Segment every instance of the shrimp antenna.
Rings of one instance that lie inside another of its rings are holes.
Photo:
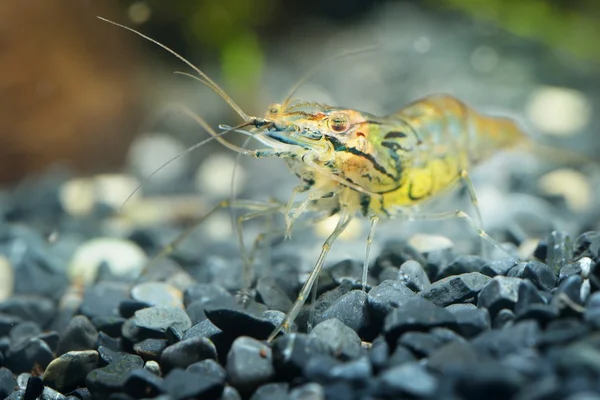
[[[203,140],[191,146],[177,154],[167,161],[162,164],[158,167],[151,173],[144,177],[142,181],[125,200],[121,206],[121,210],[138,191],[143,187],[144,183],[148,181],[163,169],[175,161],[188,154],[196,150],[209,142],[213,140],[223,141],[222,136],[226,134],[234,131],[240,128],[240,126],[236,126],[228,130],[218,133],[212,131],[210,137]],[[194,120],[201,117],[194,115]],[[187,113],[189,110],[185,109],[183,113]],[[243,124],[242,127],[247,125]],[[207,126],[202,126],[205,128]]]
[[[157,41],[129,27],[109,20],[99,16],[97,18],[103,21],[129,31],[137,35],[162,48],[186,64],[202,77],[204,79],[199,79],[200,81],[211,89],[216,93],[245,121],[250,121],[252,118],[247,115],[230,97],[229,95],[207,75],[194,65],[182,56],[173,50]]]
[[[297,82],[290,90],[284,101],[283,101],[281,109],[285,110],[288,105],[291,101],[293,96],[298,89],[308,80],[312,77],[322,68],[328,64],[335,61],[346,57],[371,51],[380,50],[383,46],[371,46],[365,48],[357,49],[343,52],[328,58],[319,63],[312,66]]]

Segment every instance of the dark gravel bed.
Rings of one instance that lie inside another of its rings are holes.
[[[296,321],[295,332],[277,337],[272,343],[265,342],[270,332],[281,322],[300,288],[301,278],[292,261],[261,275],[249,300],[243,305],[228,275],[240,273],[223,258],[196,255],[189,246],[137,279],[116,273],[118,262],[106,252],[107,260],[88,286],[67,275],[65,262],[84,241],[73,240],[75,233],[92,238],[104,232],[99,226],[110,213],[100,207],[86,219],[68,217],[57,203],[55,212],[47,212],[51,190],[41,213],[37,203],[7,203],[7,220],[0,224],[0,252],[14,271],[14,291],[0,303],[0,398],[23,399],[325,399],[600,399],[600,233],[591,231],[571,240],[564,232],[554,232],[534,250],[537,259],[522,261],[459,255],[447,247],[421,254],[404,243],[390,243],[373,260],[366,293],[358,282],[361,260],[347,260],[328,267],[321,277],[317,302],[304,308]],[[153,229],[137,230],[122,240],[154,254],[160,246]],[[47,243],[45,227],[56,223],[62,233],[55,243]],[[306,329],[312,315],[314,328]]]

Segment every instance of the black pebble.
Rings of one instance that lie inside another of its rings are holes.
[[[512,310],[517,302],[518,300],[518,293],[522,280],[518,278],[512,277],[496,276],[482,289],[478,296],[478,301],[477,306],[487,308],[491,316],[495,316],[497,312],[504,308]]]
[[[329,319],[336,318],[344,324],[358,333],[360,337],[365,338],[371,337],[370,327],[370,317],[369,308],[367,302],[367,293],[361,290],[353,290],[340,297],[327,308],[320,316],[316,318],[316,323]]]
[[[44,390],[44,384],[40,376],[31,376],[28,380],[27,384],[23,398],[25,400],[35,400],[41,395]]]
[[[186,368],[187,371],[207,377],[211,377],[224,383],[226,379],[227,374],[224,368],[216,361],[212,359],[208,359],[193,363]]]
[[[84,296],[80,309],[81,313],[91,319],[96,317],[119,316],[119,306],[122,301],[129,298],[130,289],[128,285],[116,282],[105,282],[103,281],[86,290]]]
[[[165,348],[160,357],[160,363],[162,368],[165,373],[175,368],[179,368],[184,369],[193,363],[207,359],[217,359],[217,354],[215,346],[209,339],[202,337],[194,337],[179,342]]]
[[[16,380],[14,377],[12,372],[8,369],[4,367],[0,367],[0,398],[5,398],[14,391],[16,384]]]
[[[154,339],[146,339],[133,345],[133,349],[137,355],[141,357],[146,361],[150,360],[159,361],[161,354],[168,344],[166,339]]]
[[[491,328],[491,319],[488,310],[484,308],[478,308],[474,305],[470,304],[454,304],[446,307],[446,310],[450,311],[456,318],[457,330],[461,335],[467,338],[471,338]]]
[[[451,276],[474,272],[480,272],[484,266],[488,263],[485,259],[479,256],[471,255],[464,255],[456,257],[454,261],[441,271],[437,274],[437,280],[443,279]]]
[[[316,325],[308,336],[313,337],[317,337],[329,346],[331,353],[342,359],[350,359],[357,358],[361,353],[361,339],[355,331],[336,318],[332,318],[324,321]]]
[[[330,349],[328,345],[318,338],[299,333],[293,333],[291,334],[282,336],[278,338],[272,343],[273,363],[278,375],[290,380],[301,375],[304,367],[313,354],[329,354]]]
[[[409,299],[402,308],[394,310],[385,318],[384,329],[387,341],[390,345],[394,344],[399,336],[408,331],[415,330],[427,331],[435,327],[445,327],[456,328],[456,319],[452,313],[428,301],[417,296],[413,299]]]
[[[439,380],[435,376],[428,372],[425,367],[415,362],[408,362],[384,371],[377,379],[376,384],[378,394],[387,398],[401,398],[404,396],[411,396],[419,398],[426,397],[432,397],[437,392],[439,385]]]
[[[518,263],[511,259],[503,259],[501,260],[492,260],[485,263],[480,271],[481,273],[490,277],[494,277],[498,275],[506,275],[510,269],[511,269]]]
[[[136,311],[153,306],[147,302],[131,299],[124,299],[119,303],[118,310],[119,315],[123,318],[130,318],[134,316]]]
[[[97,352],[92,350],[71,352],[62,355],[51,362],[46,369],[43,376],[44,384],[63,393],[66,393],[80,386],[84,386],[87,374],[99,366],[99,356]]]
[[[557,278],[555,274],[548,265],[545,264],[538,261],[531,261],[529,262],[523,262],[519,263],[514,267],[508,271],[507,276],[521,278],[530,280],[538,289],[548,291],[554,288],[556,284]]]
[[[444,307],[451,304],[462,302],[470,298],[474,298],[491,279],[487,276],[479,272],[471,272],[447,277],[435,282],[427,289],[420,293],[426,299],[437,305]]]
[[[481,363],[469,364],[454,368],[446,374],[450,380],[454,382],[454,391],[465,400],[475,400],[484,399],[502,400],[512,398],[526,382],[525,377],[513,370],[505,367],[500,364],[491,362],[479,362]]]
[[[388,313],[395,309],[404,307],[405,302],[409,299],[413,298],[417,295],[401,281],[390,280],[386,280],[370,290],[367,297],[369,306],[372,314],[377,320],[383,320]]]
[[[6,353],[5,366],[15,373],[28,372],[34,368],[45,369],[50,362],[54,359],[54,355],[48,345],[40,339],[36,338],[30,338],[18,342],[14,345],[10,346]]]
[[[130,371],[123,383],[123,391],[127,394],[137,399],[140,398],[152,398],[166,391],[163,379],[157,376],[151,372],[145,369],[136,369],[131,371]]]
[[[187,371],[180,369],[174,369],[165,376],[164,381],[164,390],[175,400],[181,400],[193,398],[199,398],[209,400],[218,399],[223,391],[225,385],[219,380],[209,376],[203,376]]]
[[[541,330],[538,323],[532,320],[528,320],[519,322],[500,330],[495,329],[484,333],[472,340],[473,345],[479,350],[488,354],[491,356],[500,358],[512,353],[517,353],[525,349],[535,347],[539,340]]]
[[[143,360],[138,355],[121,354],[108,365],[102,368],[95,369],[88,374],[86,378],[86,385],[90,391],[94,398],[107,398],[111,393],[123,391],[123,386],[130,372],[143,367]]]
[[[271,348],[255,339],[248,337],[239,337],[234,341],[230,350],[227,356],[226,368],[229,383],[241,392],[250,392],[260,385],[266,383],[275,376],[275,371],[273,365]]]
[[[55,304],[51,299],[44,297],[32,295],[17,295],[0,302],[0,313],[11,315],[26,321],[32,321],[37,323],[42,329],[46,327],[54,317],[56,310]]]
[[[285,400],[289,399],[288,392],[289,388],[289,384],[285,383],[269,383],[258,387],[249,400]]]
[[[226,333],[237,336],[248,336],[263,340],[267,338],[273,331],[277,327],[272,322],[262,317],[265,310],[267,310],[266,306],[259,303],[251,302],[245,306],[241,304],[236,305],[235,308],[222,308],[218,307],[205,310],[206,316],[213,324]]]
[[[269,307],[269,309],[287,312],[292,306],[292,302],[283,289],[278,284],[277,280],[272,277],[263,277],[258,279],[256,290],[260,301]]]
[[[69,351],[86,350],[94,349],[97,347],[98,333],[94,326],[87,317],[80,315],[74,317],[69,323],[61,337],[58,346],[57,354],[63,354]]]

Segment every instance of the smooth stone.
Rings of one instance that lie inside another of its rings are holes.
[[[162,372],[160,366],[157,361],[151,360],[150,361],[146,361],[143,368],[147,370],[157,376],[162,376]]]
[[[302,375],[303,370],[306,364],[313,354],[329,354],[331,348],[319,338],[317,337],[299,333],[293,333],[276,338],[272,344],[273,364],[278,375],[285,377],[287,380],[291,380]]]
[[[429,397],[433,396],[436,392],[440,384],[438,378],[428,372],[425,367],[415,362],[409,362],[404,364],[393,367],[383,372],[377,379],[377,392],[384,396],[393,396],[397,397],[402,396]]]
[[[256,290],[261,302],[268,306],[272,310],[276,310],[284,312],[288,312],[291,308],[293,304],[291,299],[287,295],[283,289],[279,286],[276,279],[271,277],[263,277],[258,279]]]
[[[369,335],[370,321],[370,315],[367,300],[368,296],[367,293],[361,290],[354,290],[345,294],[332,303],[321,315],[314,318],[317,324],[323,321],[334,318],[338,319],[345,325],[357,332],[361,338]]]
[[[95,349],[97,347],[98,337],[98,332],[88,318],[82,315],[79,315],[72,318],[61,337],[58,345],[57,354],[63,354],[70,351],[78,351]]]
[[[557,281],[557,277],[549,266],[538,261],[530,261],[528,262],[523,262],[519,263],[514,267],[508,271],[507,276],[530,280],[535,286],[541,290],[549,291],[555,287]]]
[[[358,357],[361,353],[361,339],[355,331],[336,318],[332,318],[324,321],[316,325],[310,333],[308,337],[319,337],[324,343],[328,345],[332,354],[343,359],[352,359]]]
[[[209,339],[202,337],[194,337],[179,342],[165,348],[160,357],[160,363],[163,370],[166,373],[175,368],[185,369],[192,364],[207,359],[217,359],[217,352],[215,346]]]
[[[43,371],[54,358],[52,351],[46,343],[40,339],[36,338],[30,338],[18,342],[9,347],[5,355],[4,365],[14,373],[28,372],[34,369]]]
[[[99,282],[85,291],[83,301],[80,308],[80,313],[91,319],[98,317],[104,317],[109,316],[120,317],[119,310],[119,306],[122,301],[129,298],[129,286],[125,284],[117,282]]]
[[[487,276],[479,272],[471,272],[447,277],[435,282],[427,289],[421,293],[424,298],[439,306],[445,307],[451,304],[458,303],[476,297],[483,288],[491,279]]]
[[[137,399],[142,398],[153,398],[166,391],[163,379],[147,369],[143,368],[144,369],[136,369],[129,372],[123,383],[123,392]]]
[[[149,304],[151,306],[178,307],[183,307],[183,293],[179,290],[171,285],[161,282],[146,282],[135,285],[131,290],[131,295],[132,299]]]
[[[150,331],[164,333],[168,328],[172,326],[184,332],[192,326],[190,319],[183,309],[176,307],[153,306],[155,307],[146,308],[136,311],[133,319],[135,324],[138,328],[145,329]]]
[[[478,296],[477,306],[485,308],[490,312],[490,315],[494,316],[499,310],[504,308],[512,310],[517,302],[519,287],[523,281],[522,279],[513,277],[496,276],[484,287],[482,289]]]
[[[420,358],[423,357],[427,357],[436,350],[441,347],[447,342],[444,339],[429,333],[421,332],[408,332],[400,336],[397,343],[407,348]]]
[[[192,373],[192,372],[180,369],[174,369],[166,375],[164,379],[164,388],[173,400],[181,400],[195,398],[210,400],[218,400],[224,388],[224,384],[219,380],[209,376],[204,376]]]
[[[128,376],[131,371],[143,368],[144,363],[140,356],[127,354],[122,354],[106,366],[101,368],[95,369],[88,374],[85,380],[86,385],[94,398],[108,398],[111,393],[122,391],[125,382]]]
[[[0,280],[0,303],[11,297],[13,293],[15,277],[15,273],[12,265],[9,259],[2,255],[0,255],[0,277],[3,277]]]
[[[228,380],[234,387],[242,392],[246,392],[251,391],[260,385],[266,383],[275,376],[275,372],[272,360],[272,349],[255,339],[248,337],[239,337],[234,341],[230,350],[227,356],[226,369],[228,376]]]
[[[414,330],[421,331],[426,331],[435,327],[456,327],[456,319],[452,313],[418,296],[407,301],[402,308],[395,309],[385,318],[384,325],[384,331],[388,342],[391,346],[396,342],[397,338],[406,332]]]
[[[510,259],[504,259],[500,260],[491,260],[486,262],[483,266],[480,272],[483,274],[493,278],[498,275],[505,276],[509,270],[513,268],[518,263],[514,260]]]
[[[474,364],[480,360],[480,356],[476,348],[471,343],[463,341],[454,341],[447,343],[433,351],[428,358],[427,365],[430,368],[443,373],[448,370],[462,365],[466,366]]]
[[[507,309],[501,309],[492,320],[492,329],[501,329],[508,326],[512,325],[516,318],[515,314],[511,310]]]
[[[214,378],[224,383],[225,383],[227,375],[226,371],[216,360],[212,359],[204,359],[206,360],[199,361],[189,365],[186,369],[187,371],[204,376]]]
[[[575,241],[574,245],[573,258],[575,259],[588,258],[596,261],[600,261],[600,232],[594,231],[589,231],[581,234]]]
[[[25,321],[19,323],[13,327],[10,331],[9,336],[12,343],[14,343],[20,340],[27,339],[33,337],[39,336],[42,332],[42,331],[38,324],[32,321]]]
[[[480,272],[484,266],[489,262],[483,258],[479,256],[471,255],[462,255],[455,258],[455,260],[437,274],[437,280],[443,279],[452,276],[465,274],[475,272]]]
[[[392,353],[389,357],[386,362],[386,368],[392,368],[399,365],[412,362],[417,361],[417,359],[413,352],[407,348],[401,345],[396,345],[396,347]]]
[[[455,304],[444,307],[455,316],[457,324],[458,332],[463,336],[467,338],[471,338],[487,330],[491,329],[491,319],[488,310],[484,308],[478,308],[474,305],[470,304]]]
[[[168,345],[168,341],[165,339],[160,339],[150,338],[134,344],[133,349],[135,353],[141,357],[146,361],[152,360],[156,361],[160,359],[162,353]]]
[[[11,315],[19,318],[25,321],[31,321],[35,322],[43,329],[47,326],[54,317],[56,312],[56,307],[53,301],[49,298],[33,295],[15,295],[0,303],[0,313]]]
[[[199,302],[202,304],[219,300],[228,299],[234,297],[223,287],[213,283],[199,283],[187,288],[184,293],[184,299],[183,299],[185,307],[187,307],[194,302]]]
[[[18,325],[20,323],[24,321],[21,318],[15,315],[0,313],[0,337],[7,337],[14,326]]]
[[[41,377],[37,376],[31,376],[28,380],[24,396],[25,399],[34,399],[39,398],[44,390],[44,384],[42,381]]]
[[[414,298],[417,295],[401,281],[387,280],[372,288],[369,292],[367,298],[370,309],[372,313],[377,319],[381,320],[387,316],[392,310],[403,307],[408,299]]]
[[[323,384],[328,384],[335,381],[339,381],[350,382],[356,386],[366,385],[372,378],[372,368],[367,357],[365,356],[346,362],[342,362],[330,356],[324,355],[315,355],[309,360],[304,369],[304,375],[308,380]]]
[[[593,260],[588,257],[584,257],[576,261],[565,265],[560,269],[559,276],[559,281],[561,281],[572,275],[579,275],[583,278],[588,278],[591,270],[595,264]]]
[[[0,398],[7,398],[15,389],[17,383],[15,378],[10,370],[4,367],[0,367]]]
[[[290,390],[289,395],[289,400],[325,400],[325,392],[323,386],[317,383],[311,382],[296,387]]]
[[[493,357],[500,358],[512,353],[517,353],[526,349],[535,347],[538,343],[541,331],[538,323],[532,319],[518,322],[511,326],[506,327],[500,330],[495,329],[485,332],[473,339],[471,343],[480,351]]]
[[[44,372],[43,377],[44,384],[63,393],[67,393],[85,384],[85,379],[87,374],[98,367],[99,357],[98,352],[94,350],[88,350],[86,351],[76,351],[68,352],[55,359],[49,364]]]
[[[287,400],[290,398],[288,397],[289,383],[269,383],[259,386],[255,391],[250,398],[250,400]]]
[[[431,284],[430,280],[421,264],[413,260],[408,260],[400,266],[396,279],[405,285],[410,289],[416,292],[420,292],[428,288]]]
[[[267,338],[273,331],[276,327],[273,322],[263,317],[263,313],[268,309],[262,304],[251,301],[245,306],[238,303],[232,306],[221,307],[220,305],[205,309],[206,316],[211,322],[225,333],[235,336],[248,336],[263,340]]]
[[[109,349],[113,351],[117,351],[117,352],[122,350],[121,346],[121,342],[122,342],[121,338],[114,338],[110,336],[109,336],[103,332],[99,332],[98,337],[98,347],[102,346]]]
[[[242,398],[238,391],[234,388],[230,386],[225,386],[224,390],[223,391],[219,400],[242,400]]]
[[[96,317],[90,320],[92,323],[99,332],[103,332],[108,335],[113,337],[117,337],[121,335],[122,326],[125,321],[125,318],[112,316],[105,316],[101,317]]]
[[[72,256],[68,269],[70,281],[85,285],[89,285],[93,283],[96,277],[99,268],[102,263],[106,263],[110,269],[110,272],[117,277],[138,277],[149,260],[146,255],[138,245],[131,241],[115,238],[104,237],[92,239],[82,244]]]

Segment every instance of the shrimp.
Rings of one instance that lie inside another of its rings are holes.
[[[263,117],[248,116],[213,80],[171,49],[134,30],[99,17],[105,21],[133,32],[167,50],[191,67],[199,76],[189,75],[216,91],[245,121],[236,127],[221,126],[222,132],[218,134],[201,118],[187,111],[217,141],[227,148],[239,154],[258,158],[275,157],[283,159],[300,181],[286,205],[274,203],[264,207],[251,202],[237,201],[222,201],[216,208],[231,207],[250,208],[253,212],[239,219],[238,233],[242,252],[241,222],[256,216],[282,212],[286,220],[286,233],[290,232],[295,221],[302,215],[309,212],[328,216],[338,215],[338,223],[323,244],[317,260],[292,307],[280,325],[273,331],[267,340],[272,341],[280,332],[289,330],[312,290],[332,245],[353,219],[361,217],[370,221],[361,285],[365,291],[369,262],[369,253],[377,223],[383,219],[426,219],[463,218],[476,230],[479,236],[499,246],[483,229],[474,188],[468,173],[471,168],[500,150],[514,147],[526,140],[526,136],[512,120],[500,117],[484,116],[454,97],[447,95],[435,95],[413,102],[392,115],[378,116],[353,109],[293,100],[294,88],[282,103],[271,105]],[[464,211],[429,214],[422,214],[416,211],[417,206],[455,187],[460,181],[466,185],[477,217],[473,219]],[[238,146],[224,139],[223,135],[234,130],[265,146],[254,150]],[[165,250],[165,254],[186,236],[187,231]],[[246,285],[250,286],[251,272],[244,270]],[[300,192],[306,195],[302,201],[295,201]]]

